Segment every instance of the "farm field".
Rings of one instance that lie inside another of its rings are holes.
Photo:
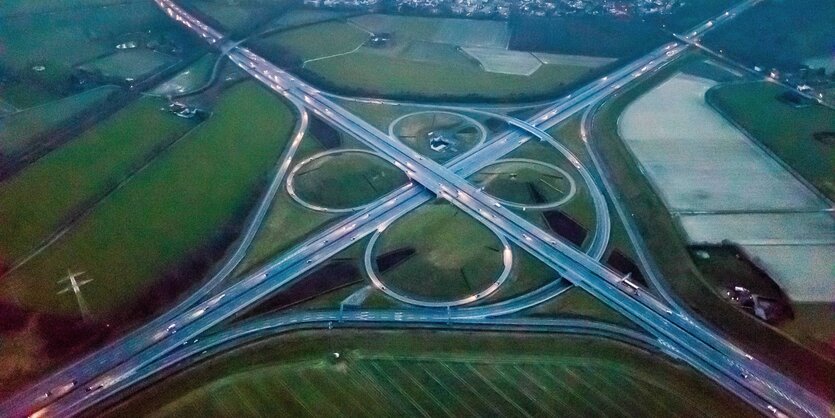
[[[64,96],[56,92],[53,92],[42,86],[36,85],[20,80],[4,80],[0,82],[0,98],[3,102],[4,114],[6,114],[49,103],[60,99]]]
[[[74,120],[85,114],[93,111],[120,90],[117,86],[102,86],[70,97],[36,107],[23,110],[0,118],[0,158],[23,153],[39,144],[31,142],[42,135],[58,128],[70,121]]]
[[[470,100],[527,99],[545,97],[565,88],[570,84],[591,75],[599,66],[564,64],[543,64],[530,75],[504,74],[485,71],[478,63],[456,49],[460,46],[506,48],[507,28],[503,22],[473,21],[411,17],[377,15],[367,15],[343,20],[333,20],[280,32],[252,42],[253,48],[273,60],[295,68],[297,72],[315,84],[343,93],[399,98],[416,97],[432,99]],[[382,46],[365,45],[372,33],[387,33],[392,39]],[[473,29],[464,34],[452,24]],[[495,26],[496,31],[487,30]]]
[[[832,380],[835,372],[830,363],[818,356],[801,342],[788,338],[762,322],[730,305],[718,294],[715,283],[692,264],[688,250],[688,240],[649,180],[640,169],[640,163],[618,135],[618,121],[624,110],[633,102],[680,71],[686,71],[689,64],[703,60],[700,55],[689,55],[669,66],[639,85],[623,91],[620,96],[608,101],[595,116],[589,143],[596,148],[602,162],[608,168],[613,184],[620,190],[621,200],[629,211],[634,214],[634,221],[638,230],[670,288],[697,314],[729,336],[753,355],[764,359],[775,368],[825,396],[831,396],[831,391],[825,382]]]
[[[676,75],[630,105],[624,113],[618,128],[621,137],[625,139],[656,184],[672,211],[759,210],[774,209],[791,210],[820,208],[821,204],[815,195],[751,142],[745,135],[709,107],[704,100],[704,94],[716,84],[710,80],[684,75]]]
[[[723,392],[692,371],[669,362],[641,349],[603,339],[568,335],[546,336],[514,334],[512,338],[498,334],[397,331],[339,331],[329,333],[330,339],[315,331],[275,338],[229,353],[156,384],[102,415],[107,417],[134,414],[164,417],[191,414],[205,416],[267,414],[280,410],[296,416],[347,415],[379,416],[427,414],[476,415],[563,415],[578,416],[601,415],[647,416],[651,415],[704,416],[724,415],[753,416],[753,412],[733,401]],[[327,360],[327,354],[334,350],[341,352],[340,361]]]
[[[74,2],[70,5],[65,0],[8,0],[0,4],[0,16],[5,17],[47,12],[52,12],[82,7],[90,7],[110,5],[124,3],[124,0],[79,0]]]
[[[195,50],[204,47],[185,34],[178,31],[172,22],[150,2],[129,2],[105,7],[85,7],[66,9],[53,13],[39,14],[37,20],[25,15],[5,19],[0,29],[0,39],[4,39],[3,51],[0,55],[0,65],[6,72],[5,76],[18,81],[19,89],[28,90],[30,85],[35,90],[44,89],[44,100],[52,100],[70,95],[78,90],[77,81],[73,78],[75,66],[117,52],[116,45],[134,40],[140,49],[150,52],[145,46],[146,42],[155,41],[172,42],[185,49]],[[19,107],[26,107],[42,103],[30,101],[13,89],[11,97],[1,97]],[[25,106],[17,102],[25,102]]]
[[[726,240],[738,243],[759,259],[761,264],[794,300],[824,302],[835,296],[825,291],[835,279],[835,271],[818,263],[811,269],[806,263],[820,257],[809,253],[826,253],[835,242],[835,219],[828,213],[795,213],[791,212],[823,211],[828,205],[803,184],[706,103],[704,94],[716,84],[706,79],[680,74],[674,76],[634,102],[623,113],[619,125],[619,132],[656,186],[672,213],[677,213],[690,242],[697,244],[718,244]],[[762,245],[780,247],[766,248]]]
[[[168,146],[196,125],[195,121],[179,118],[169,112],[160,109],[166,102],[153,98],[142,98],[38,160],[16,175],[0,183],[0,257],[7,268],[37,248],[42,241],[48,238],[96,204]],[[98,158],[105,154],[109,158]]]
[[[151,74],[177,62],[175,58],[169,55],[150,50],[142,49],[122,51],[79,65],[78,69],[100,75],[106,79],[123,80],[130,82],[144,78]]]
[[[780,100],[779,96],[789,91],[782,87],[768,82],[751,82],[716,86],[706,93],[706,98],[711,105],[744,130],[803,177],[831,200],[835,199],[835,146],[815,138],[815,134],[835,132],[835,111],[813,102],[801,107],[795,107]]]
[[[289,137],[293,127],[293,112],[271,95],[251,82],[235,86],[223,94],[211,118],[174,145],[123,187],[115,192],[69,233],[5,279],[4,298],[18,301],[27,308],[67,314],[78,311],[74,298],[55,294],[55,280],[65,274],[67,268],[86,271],[93,283],[85,287],[85,298],[94,316],[102,316],[118,306],[123,307],[145,289],[167,276],[176,275],[186,259],[197,265],[211,262],[206,259],[224,248],[230,236],[234,236],[238,219],[244,215]],[[244,124],[232,121],[247,120]]]

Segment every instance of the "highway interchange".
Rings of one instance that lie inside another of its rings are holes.
[[[763,412],[776,415],[828,417],[828,404],[743,352],[692,317],[668,295],[663,301],[601,264],[611,226],[606,199],[588,170],[546,130],[617,92],[623,86],[666,65],[690,47],[689,42],[671,42],[552,103],[526,121],[471,108],[465,111],[497,117],[518,129],[492,139],[443,166],[431,161],[344,109],[325,94],[237,44],[231,42],[169,0],[155,0],[164,11],[226,54],[234,63],[296,106],[300,115],[292,142],[281,158],[275,176],[248,225],[238,247],[207,282],[182,303],[156,320],[46,379],[0,405],[3,416],[72,416],[173,366],[190,361],[220,347],[239,344],[256,335],[262,336],[294,329],[333,326],[432,327],[437,326],[474,328],[509,327],[522,330],[557,329],[605,333],[655,347],[689,364]],[[206,330],[261,301],[367,235],[382,231],[397,219],[435,197],[445,199],[560,273],[563,278],[535,291],[503,302],[473,307],[459,306],[442,309],[413,308],[398,310],[345,310],[286,314],[248,324],[203,340],[199,338]],[[315,235],[225,290],[216,290],[243,258],[275,194],[283,182],[308,123],[308,111],[354,137],[407,174],[412,182]],[[584,253],[531,224],[464,179],[533,138],[548,142],[570,160],[590,188],[598,221],[591,247]],[[538,305],[562,293],[572,284],[581,287],[641,326],[653,337],[582,322],[509,319],[500,317]],[[748,0],[687,32],[684,39],[693,40],[759,2]],[[658,291],[663,289],[655,275],[648,275]]]

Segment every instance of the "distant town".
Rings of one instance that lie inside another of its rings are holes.
[[[684,3],[680,0],[651,0],[633,1],[611,0],[304,0],[305,5],[325,8],[387,10],[396,11],[411,11],[433,15],[446,14],[469,17],[498,18],[506,19],[515,16],[551,17],[582,14],[591,15],[626,16],[668,15]]]

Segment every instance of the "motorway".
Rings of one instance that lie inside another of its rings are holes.
[[[349,113],[310,87],[241,47],[225,49],[232,60],[282,95],[305,105],[323,119],[356,136],[385,158],[406,171],[413,180],[489,225],[497,229],[571,280],[615,307],[659,337],[684,359],[765,411],[771,411],[762,399],[770,399],[783,410],[814,416],[819,410],[813,401],[788,383],[779,380],[780,389],[793,391],[789,396],[776,394],[773,386],[751,388],[748,379],[739,378],[739,364],[745,364],[744,355],[725,343],[724,351],[731,351],[730,355],[705,343],[702,338],[716,343],[717,337],[705,338],[705,331],[686,317],[674,313],[641,289],[624,288],[623,279],[602,267],[597,260],[570,247],[523,220],[459,177],[463,173],[474,172],[491,160],[477,155],[501,156],[527,140],[524,134],[518,141],[511,135],[495,141],[459,160],[449,169],[425,159]],[[164,329],[136,337],[135,341],[153,341],[150,347],[134,350],[133,354],[108,355],[100,362],[109,364],[127,359],[87,386],[88,390],[76,390],[42,410],[45,414],[62,416],[79,412],[87,406],[113,393],[118,387],[137,381],[137,371],[166,355],[213,325],[254,303],[313,267],[363,236],[388,225],[393,220],[433,197],[420,187],[410,185],[392,193],[384,205],[377,205],[329,229],[323,235],[330,238],[302,245],[223,293],[181,314]],[[547,124],[570,115],[607,96],[627,82],[659,67],[684,50],[687,46],[672,43],[582,89],[542,112],[524,127],[529,132],[544,139]],[[223,43],[222,36],[191,17],[169,1],[159,0],[161,7],[213,44]],[[483,307],[486,316],[510,312],[518,307],[515,302],[502,309]],[[24,399],[14,411],[32,410]],[[757,373],[757,379],[770,376],[764,371]],[[716,25],[706,24],[702,27],[706,30]],[[742,10],[738,7],[730,16]]]
[[[736,394],[764,411],[776,408],[804,415],[824,415],[827,410],[826,404],[787,379],[769,370],[761,370],[761,374],[754,375],[745,365],[748,359],[738,349],[684,315],[673,313],[666,305],[575,249],[557,240],[508,210],[464,180],[432,161],[424,158],[402,144],[394,143],[384,134],[331,101],[316,94],[315,89],[256,57],[250,51],[243,51],[246,61],[239,55],[232,55],[233,61],[250,66],[254,75],[280,93],[303,100],[318,115],[332,124],[362,140],[388,160],[403,167],[411,178],[440,197],[445,198],[475,218],[500,230],[522,247],[575,283],[653,332],[665,338],[680,351],[682,357],[704,373],[715,378],[721,384],[729,388],[741,384],[747,391],[736,390]]]
[[[216,354],[244,346],[249,343],[292,331],[305,330],[326,330],[343,328],[392,329],[413,329],[457,331],[493,331],[535,333],[545,332],[599,337],[624,343],[646,350],[664,352],[667,348],[657,340],[637,331],[612,324],[576,319],[506,318],[465,319],[452,322],[437,310],[422,311],[412,309],[384,311],[318,311],[286,314],[249,322],[233,329],[191,341],[187,346],[151,364],[137,372],[136,378],[146,384],[161,376],[169,375]],[[128,384],[119,390],[135,389]]]
[[[424,158],[402,144],[390,142],[387,136],[326,98],[317,95],[318,91],[259,58],[243,48],[239,56],[232,56],[233,61],[248,65],[256,76],[278,92],[302,100],[321,117],[347,132],[351,133],[394,163],[405,164],[407,174],[426,188],[447,199],[476,218],[505,232],[507,236],[574,282],[605,301],[623,313],[662,335],[691,354],[690,360],[696,367],[709,374],[711,366],[726,376],[720,382],[729,387],[738,382],[750,390],[751,394],[737,393],[765,411],[771,411],[775,406],[755,401],[757,396],[770,400],[784,410],[798,413],[824,416],[827,412],[826,404],[787,379],[761,367],[760,363],[750,362],[758,368],[756,377],[744,368],[749,359],[735,347],[682,314],[673,314],[668,307],[640,289],[635,289],[626,281],[584,254],[552,237],[508,210],[453,173],[430,160]],[[757,3],[746,2],[703,24],[685,37],[696,39],[712,28]],[[649,69],[649,64],[632,73],[635,78]],[[666,56],[675,55],[673,44]],[[625,291],[624,282],[631,289]],[[508,144],[498,141],[491,144]]]

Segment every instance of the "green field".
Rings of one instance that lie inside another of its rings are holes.
[[[503,247],[499,240],[488,228],[451,205],[442,201],[424,205],[396,221],[385,230],[376,244],[374,251],[375,257],[398,249],[411,248],[415,250],[415,254],[378,276],[386,285],[406,295],[422,299],[443,301],[465,297],[485,289],[497,279],[503,269],[502,256]]]
[[[91,7],[107,5],[112,5],[124,3],[124,0],[76,0],[72,2],[68,2],[65,0],[5,0],[0,6],[0,15],[5,17],[17,15],[23,15],[36,13],[51,12],[82,7]]]
[[[639,165],[617,134],[618,118],[627,105],[641,95],[681,69],[693,60],[685,58],[664,69],[655,76],[645,82],[625,91],[604,105],[595,117],[590,142],[600,156],[603,164],[608,167],[613,185],[619,190],[621,201],[632,215],[636,226],[660,271],[672,290],[697,314],[730,336],[746,350],[815,391],[829,397],[835,396],[833,389],[828,383],[835,379],[835,368],[830,363],[751,316],[740,311],[724,301],[716,292],[715,285],[707,281],[692,262],[685,239],[662,201],[639,169]]]
[[[179,118],[170,112],[159,110],[166,102],[153,98],[143,98],[128,106],[66,144],[41,158],[13,177],[0,184],[0,259],[8,264],[26,255],[63,225],[97,202],[145,164],[147,160],[195,126],[195,121]]]
[[[43,86],[20,80],[7,80],[5,81],[0,81],[0,100],[2,100],[8,105],[12,105],[18,110],[32,107],[44,104],[61,99],[62,95],[56,92],[51,91]]]
[[[467,97],[489,99],[523,100],[532,97],[542,97],[555,94],[565,86],[592,72],[586,68],[567,66],[545,65],[531,76],[523,76],[483,72],[477,65],[455,67],[440,63],[414,62],[389,58],[377,55],[356,53],[311,63],[307,68],[329,85],[340,91],[349,91],[374,96],[388,97],[409,96],[450,99]]]
[[[543,335],[398,331],[336,331],[328,333],[308,332],[278,337],[228,353],[153,385],[107,411],[96,411],[97,416],[151,416],[155,417],[196,416],[410,416],[666,416],[689,417],[720,416],[757,416],[750,408],[691,370],[636,347],[598,338],[567,335]],[[333,350],[342,353],[338,363],[328,359]]]
[[[398,140],[421,154],[430,158],[440,164],[444,164],[456,157],[465,153],[474,147],[486,137],[476,124],[458,114],[439,112],[424,112],[406,116],[393,126],[392,132]],[[432,139],[444,141],[447,145],[441,149],[432,149]]]
[[[72,78],[74,66],[116,52],[116,44],[133,40],[142,47],[149,41],[172,41],[185,50],[192,51],[204,47],[179,28],[151,2],[141,1],[101,7],[76,7],[64,9],[59,12],[7,18],[0,27],[0,37],[3,41],[3,51],[0,55],[0,65],[6,77],[19,81],[19,86],[12,89],[12,93],[1,93],[4,99],[19,107],[44,103],[31,101],[19,92],[44,90],[40,94],[46,100],[67,96],[76,89],[76,81]],[[44,66],[44,71],[34,71],[35,66]]]
[[[286,31],[261,39],[256,39],[253,43],[255,47],[269,50],[273,48],[280,48],[304,60],[348,52],[363,44],[369,38],[369,34],[343,21],[325,21],[325,22]]]
[[[189,93],[206,85],[209,81],[218,58],[215,54],[209,53],[203,56],[185,69],[168,80],[155,87],[150,93],[162,96],[177,96]]]
[[[412,113],[426,111],[425,107],[410,106],[405,104],[392,105],[383,103],[372,103],[334,98],[335,102],[372,125],[384,132],[388,132],[390,124],[396,119],[407,114]]]
[[[284,186],[278,192],[247,254],[235,271],[234,276],[260,265],[303,240],[310,234],[329,224],[337,221],[348,215],[344,213],[329,213],[313,210],[300,205],[290,197]],[[293,161],[297,163],[324,150],[319,140],[308,130],[295,155]],[[340,149],[366,149],[366,147],[350,136],[340,133],[342,145]]]
[[[560,201],[567,197],[571,188],[566,176],[554,169],[529,162],[506,161],[496,163],[486,167],[471,177],[476,186],[484,187],[484,191],[503,200],[523,205],[545,205]]]
[[[511,243],[511,247],[513,252],[513,262],[512,269],[508,278],[500,288],[492,295],[476,303],[482,305],[505,300],[531,292],[543,286],[551,283],[559,278],[559,274],[536,258],[530,253]]]
[[[292,4],[292,0],[248,1],[210,0],[188,0],[178,3],[190,10],[197,12],[196,16],[212,27],[235,38],[247,35],[255,29],[275,16]]]
[[[527,311],[525,316],[540,317],[561,317],[590,318],[595,320],[608,322],[620,325],[625,327],[638,328],[636,324],[631,321],[584,290],[575,286],[569,289],[559,296]]]
[[[135,299],[138,293],[170,274],[176,274],[183,263],[205,263],[206,254],[216,252],[234,232],[236,224],[254,200],[293,130],[293,112],[284,103],[252,82],[235,86],[220,97],[213,114],[206,122],[179,141],[123,187],[112,194],[73,230],[4,280],[3,296],[30,308],[51,312],[70,313],[78,311],[72,294],[55,295],[59,285],[54,282],[70,269],[87,271],[87,278],[94,280],[84,288],[84,295],[94,315],[103,315]]]
[[[812,135],[817,132],[835,132],[835,110],[823,106],[813,102],[805,107],[797,108],[777,98],[788,90],[776,84],[765,82],[752,82],[721,85],[709,91],[706,97],[709,103],[746,131],[830,199],[835,201],[835,144],[829,144],[816,140]]]
[[[169,55],[146,49],[134,49],[132,50],[120,51],[92,61],[82,64],[77,68],[96,74],[101,74],[105,79],[124,80],[130,81],[139,80],[152,74],[176,62],[175,58]]]
[[[407,183],[408,179],[402,171],[376,155],[360,152],[347,151],[326,155],[311,161],[296,172],[293,178],[293,183],[298,197],[308,203],[327,208],[343,209],[361,206],[372,202]]]
[[[40,136],[82,116],[100,106],[116,92],[121,90],[116,86],[103,86],[67,98],[18,112],[0,119],[0,156],[8,156],[23,153],[31,147],[39,145],[31,141]]]
[[[404,18],[393,31],[394,46],[379,48],[363,47],[353,53],[340,55],[354,50],[368,39],[369,34],[345,21],[329,21],[289,30],[253,42],[253,48],[273,61],[293,66],[312,82],[326,88],[345,93],[386,97],[419,97],[429,99],[524,99],[552,95],[595,70],[585,67],[545,64],[531,76],[523,76],[484,72],[478,64],[457,51],[455,45],[434,42],[433,36],[438,30],[436,20],[423,18]]]
[[[568,159],[556,150],[551,144],[538,141],[529,141],[502,158],[522,158],[540,161],[557,166],[571,175],[576,185],[576,193],[571,199],[561,205],[557,209],[575,221],[588,232],[584,245],[587,245],[590,241],[597,222],[594,205],[588,188],[583,179]],[[543,211],[531,210],[522,211],[518,209],[514,209],[520,216],[546,230],[551,230],[543,215]],[[583,161],[586,154],[584,150],[578,148],[577,158]],[[497,193],[507,195],[512,192],[498,189]],[[514,186],[509,181],[505,186]],[[519,194],[518,189],[512,193]]]

